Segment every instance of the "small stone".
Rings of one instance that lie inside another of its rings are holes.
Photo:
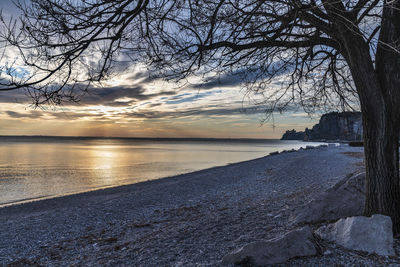
[[[223,264],[232,264],[245,263],[252,264],[257,266],[262,265],[282,263],[294,257],[309,256],[316,255],[317,252],[314,245],[314,239],[310,227],[307,226],[300,229],[295,230],[288,233],[282,237],[265,241],[254,242],[247,245],[235,252],[227,255],[222,260]]]
[[[375,253],[382,256],[395,256],[395,252],[393,248],[393,241],[392,222],[390,217],[378,214],[371,217],[359,216],[341,219],[335,223],[323,226],[316,231],[317,235],[326,240],[337,243],[345,248],[352,250],[363,251],[369,253]]]

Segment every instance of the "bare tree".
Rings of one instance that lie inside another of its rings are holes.
[[[5,65],[1,77],[1,90],[25,88],[32,94],[37,104],[52,101],[58,104],[65,97],[73,101],[77,87],[107,78],[116,62],[118,56],[146,62],[153,72],[165,78],[177,80],[200,74],[217,75],[229,71],[243,76],[245,86],[256,95],[261,95],[267,112],[282,111],[292,103],[299,103],[309,112],[320,106],[348,109],[360,106],[363,116],[365,158],[367,174],[367,197],[365,207],[365,215],[377,213],[392,216],[395,234],[400,232],[400,190],[399,167],[400,95],[400,1],[360,0],[289,0],[267,1],[245,0],[140,0],[91,1],[32,0],[30,6],[18,4],[24,15],[17,21],[4,21],[5,31],[1,34],[4,48],[16,48],[30,74],[21,75],[12,64]]]

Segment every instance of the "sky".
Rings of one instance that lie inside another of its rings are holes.
[[[274,114],[273,119],[261,124],[265,116],[262,106],[254,107],[250,98],[242,88],[241,80],[234,76],[229,75],[214,77],[206,82],[198,81],[191,84],[179,85],[152,78],[145,67],[131,64],[122,72],[98,86],[89,88],[88,94],[84,95],[78,103],[65,103],[60,106],[43,106],[36,108],[30,105],[31,100],[22,90],[16,91],[0,92],[0,135],[50,135],[73,136],[153,137],[224,138],[279,138],[288,129],[304,130],[305,127],[312,127],[319,119],[318,115],[310,116],[300,110],[296,112],[292,111],[281,114]],[[6,15],[17,13],[10,0],[0,0],[0,7]]]

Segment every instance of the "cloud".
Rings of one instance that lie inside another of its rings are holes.
[[[23,89],[17,89],[19,90],[4,91],[0,91],[0,103],[27,103],[31,102],[31,98],[28,97]]]
[[[94,88],[96,87],[90,87],[87,93],[83,94],[80,99],[79,105],[105,105],[117,107],[120,106],[128,106],[137,102],[140,101],[150,100],[162,96],[172,96],[177,94],[179,92],[173,90],[163,91],[155,93],[149,93],[141,85],[130,87],[126,86],[104,87]],[[32,99],[27,95],[23,89],[18,90],[4,91],[0,91],[0,103],[31,103]],[[127,101],[118,101],[123,98],[128,99]],[[74,103],[68,103],[68,105],[77,105]]]
[[[139,118],[154,119],[177,118],[181,118],[195,116],[205,117],[220,116],[229,116],[243,114],[261,114],[265,112],[263,110],[251,108],[252,109],[236,108],[209,108],[201,109],[193,108],[193,109],[174,111],[158,111],[152,110],[142,111],[144,110],[139,111],[117,114],[127,118]]]
[[[43,116],[43,113],[40,111],[33,110],[28,113],[22,113],[11,111],[7,111],[3,112],[6,113],[9,117],[14,118],[27,118],[34,119],[39,118]]]
[[[192,87],[196,89],[212,89],[216,88],[237,87],[242,85],[248,81],[252,82],[270,78],[270,74],[266,71],[264,71],[259,68],[255,67],[244,69],[239,69],[235,71],[228,73],[213,76],[202,83],[194,84]],[[294,70],[294,66],[285,66],[283,62],[277,62],[268,66],[268,71],[274,74],[275,77],[286,74]]]
[[[121,86],[111,87],[93,88],[93,87],[89,89],[88,93],[83,96],[80,103],[84,105],[97,105],[120,106],[128,106],[138,101],[143,101],[152,99],[157,97],[164,96],[170,96],[178,93],[175,91],[163,91],[155,93],[146,93],[146,90],[142,86],[138,85],[133,87]],[[127,101],[117,101],[120,99],[130,99]]]
[[[103,114],[98,114],[82,112],[48,112],[46,114],[56,119],[65,120],[73,120],[85,118],[94,118],[101,119],[103,118]]]
[[[151,75],[148,71],[144,71],[142,70],[140,71],[134,71],[134,73],[130,75],[125,78],[128,81],[135,82],[140,81],[141,84],[149,84],[159,80],[163,80],[161,78],[154,75]]]
[[[211,91],[194,94],[192,93],[187,93],[175,96],[171,98],[172,99],[165,102],[167,104],[177,104],[189,102],[193,102],[199,100],[208,96],[214,95],[223,92],[220,90],[216,91],[209,92]]]
[[[45,111],[33,110],[27,113],[11,111],[4,111],[3,113],[14,119],[22,119],[26,118],[31,119],[35,119],[45,117],[49,120],[65,120],[72,121],[82,119],[89,119],[95,121],[104,121],[115,120],[115,118],[120,118],[117,120],[121,122],[133,119],[175,119],[193,117],[203,118],[231,116],[243,114],[263,114],[262,110],[251,108],[247,109],[241,108],[225,108],[217,107],[216,105],[203,107],[184,109],[186,110],[165,110],[163,111],[151,109],[159,104],[151,104],[149,109],[141,109],[133,111],[128,109],[118,112],[116,110],[111,114],[103,113],[95,110],[69,111]]]
[[[95,118],[97,122],[100,119],[105,119],[104,114],[100,114],[84,112],[62,111],[53,112],[41,110],[31,110],[30,112],[26,113],[11,111],[4,111],[3,113],[7,114],[10,117],[16,119],[36,119],[46,117],[46,119],[67,120],[74,120],[86,118]]]
[[[237,73],[233,73],[235,74],[225,74],[213,77],[206,80],[205,82],[196,84],[193,85],[192,88],[197,89],[206,89],[204,90],[218,88],[231,87],[235,87],[240,85],[243,84],[244,80],[243,78],[243,74]]]

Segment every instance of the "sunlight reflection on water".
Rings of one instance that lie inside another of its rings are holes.
[[[221,165],[253,159],[264,156],[273,151],[303,147],[310,144],[304,142],[292,141],[267,140],[262,142],[194,141],[169,141],[110,139],[60,139],[54,138],[50,140],[25,137],[8,139],[1,136],[0,141],[0,204],[12,203],[20,200],[63,195],[106,187],[127,184],[185,173]],[[319,143],[312,143],[312,145],[319,145]]]

